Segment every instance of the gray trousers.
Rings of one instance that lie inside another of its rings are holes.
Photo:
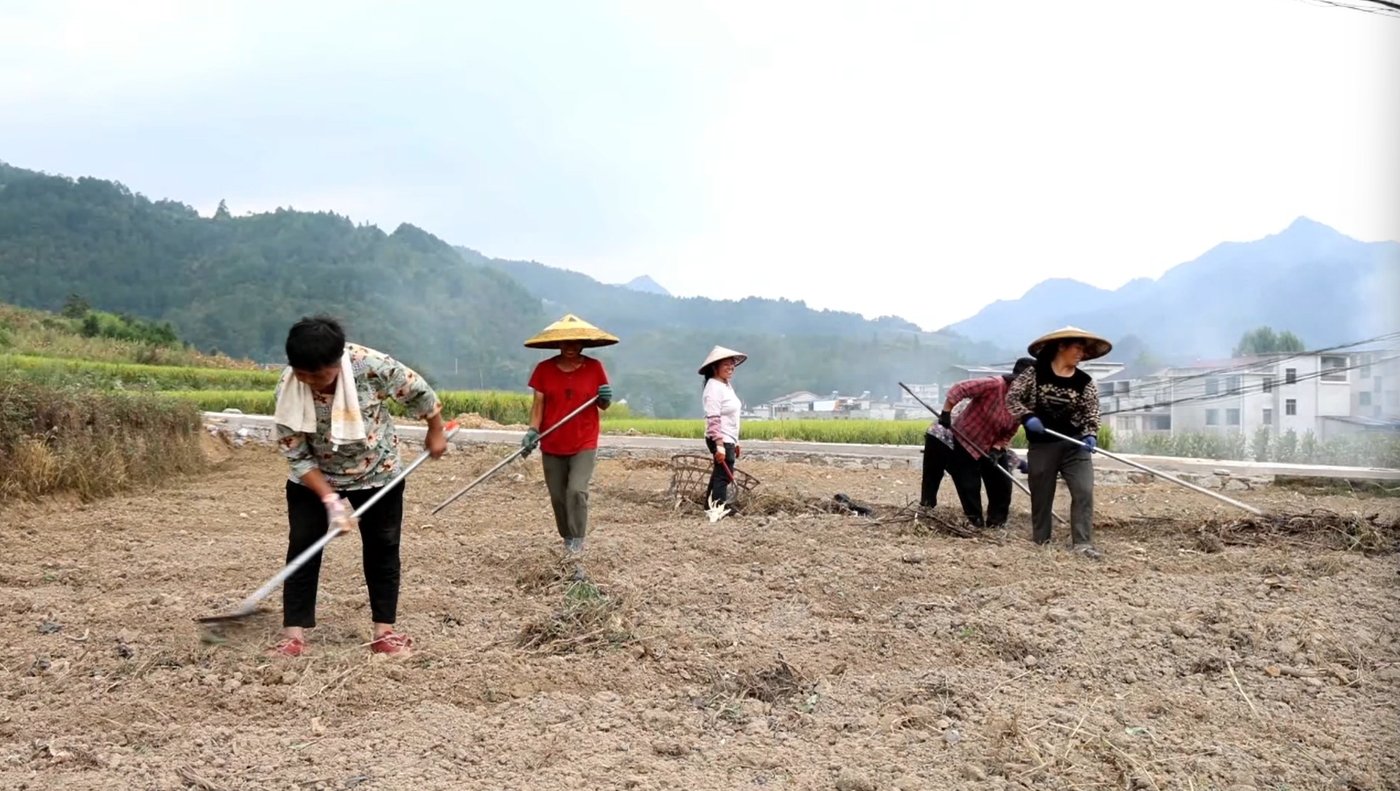
[[[541,453],[544,478],[549,493],[559,535],[563,538],[584,538],[587,534],[589,485],[596,463],[596,449],[589,449],[567,457]]]
[[[1091,540],[1093,508],[1093,465],[1090,453],[1075,443],[1063,440],[1050,443],[1032,444],[1028,451],[1028,473],[1032,504],[1033,541],[1042,544],[1050,541],[1054,522],[1052,507],[1055,499],[1057,478],[1063,476],[1071,495],[1071,532],[1073,546],[1088,545]]]

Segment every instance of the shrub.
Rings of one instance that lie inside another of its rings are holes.
[[[1271,432],[1267,426],[1261,426],[1256,429],[1252,442],[1252,456],[1253,460],[1260,462],[1268,461],[1271,438]]]
[[[92,338],[99,337],[159,346],[178,347],[182,346],[170,322],[156,323],[121,314],[115,314],[99,311],[88,311],[81,320],[80,333],[85,337]],[[65,306],[64,316],[69,316],[68,306]]]
[[[1123,443],[1124,452],[1163,456],[1237,460],[1251,459],[1258,462],[1297,463],[1348,466],[1371,466],[1391,469],[1400,467],[1400,435],[1393,433],[1362,433],[1343,435],[1322,442],[1309,430],[1301,438],[1292,430],[1273,436],[1266,427],[1261,427],[1247,444],[1243,434],[1210,434],[1196,433],[1175,435],[1153,434],[1135,437]]]
[[[76,388],[53,387],[8,377],[0,378],[0,498],[32,498],[68,491],[88,500],[135,487],[156,485],[181,474],[202,471],[205,463],[201,445],[204,435],[199,413],[191,404],[150,395],[95,392]]]

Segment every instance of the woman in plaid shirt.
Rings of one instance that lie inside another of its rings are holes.
[[[1008,519],[1012,489],[1011,478],[994,468],[999,465],[1008,472],[1015,468],[1025,472],[1025,466],[1008,447],[1019,425],[1006,409],[1005,400],[1011,381],[1035,362],[1032,358],[1021,358],[1015,364],[1012,374],[965,381],[950,388],[940,418],[930,426],[926,436],[921,505],[933,508],[944,471],[952,478],[966,517],[975,526],[983,526],[981,487],[985,483],[988,500],[986,525],[996,528],[1003,527]]]

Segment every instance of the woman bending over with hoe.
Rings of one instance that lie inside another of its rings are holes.
[[[395,399],[415,417],[428,423],[425,448],[433,458],[440,458],[447,446],[437,395],[419,375],[384,353],[346,342],[342,328],[333,318],[304,318],[291,328],[285,345],[288,366],[276,388],[275,420],[279,447],[292,469],[285,487],[290,531],[287,558],[288,564],[332,529],[356,527],[353,512],[400,473],[399,440],[385,400]],[[358,520],[373,625],[372,652],[407,656],[413,640],[394,631],[400,585],[400,543],[405,482],[400,482]],[[297,657],[305,651],[304,629],[315,627],[315,607],[321,558],[319,552],[288,578],[283,589],[284,634],[270,654]]]
[[[589,485],[595,467],[600,425],[599,411],[609,408],[613,396],[604,367],[598,360],[583,355],[581,350],[617,344],[617,338],[572,315],[567,315],[526,342],[526,348],[558,350],[558,354],[537,364],[528,383],[534,394],[529,428],[522,442],[525,456],[537,446],[541,449],[543,471],[558,531],[568,554],[581,553],[588,528]],[[562,425],[558,424],[595,395],[597,408],[586,409]],[[542,438],[541,432],[555,426],[559,427]]]
[[[1091,454],[1095,451],[1100,422],[1099,395],[1093,379],[1078,367],[1079,363],[1107,355],[1113,346],[1106,340],[1072,326],[1041,336],[1027,348],[1037,362],[1014,380],[1005,399],[1008,411],[1025,427],[1028,444],[1028,473],[1032,502],[1033,539],[1038,545],[1050,542],[1057,477],[1064,476],[1071,496],[1072,549],[1092,559],[1102,555],[1091,543],[1094,481]],[[1047,429],[1083,442],[1062,439],[1046,433]]]

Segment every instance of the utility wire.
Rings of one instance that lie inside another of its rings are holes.
[[[1218,368],[1176,379],[1178,383],[1219,376],[1231,373],[1247,373],[1276,365],[1280,363],[1309,356],[1315,356],[1348,349],[1363,345],[1391,340],[1400,339],[1400,330],[1358,341],[1307,351],[1278,353],[1282,355],[1263,358],[1243,365]],[[1164,368],[1187,368],[1190,366],[1164,366]]]
[[[1394,2],[1390,0],[1303,0],[1306,4],[1335,8],[1340,8],[1365,12],[1385,16],[1400,17],[1400,2]]]
[[[1253,373],[1289,361],[1311,356],[1321,355],[1369,344],[1393,340],[1400,340],[1400,330],[1370,338],[1318,349],[1293,352],[1267,353],[1275,356],[1264,357],[1242,365],[1217,368],[1173,379],[1178,384],[1232,374]],[[1173,366],[1163,365],[1160,370],[1181,369],[1191,366]],[[1009,367],[1014,363],[995,363],[985,367]]]
[[[1156,402],[1138,407],[1101,412],[1101,418],[1119,414],[1147,413],[1158,408],[1168,408],[1183,404],[1193,403],[1231,400],[1242,396],[1260,394],[1273,391],[1278,388],[1321,378],[1328,375],[1379,365],[1400,359],[1400,355],[1395,355],[1348,366],[1325,369],[1297,377],[1293,382],[1271,382],[1267,386],[1263,384],[1244,386],[1229,392],[1209,394],[1199,394],[1163,402]],[[1177,380],[1164,380],[1160,386],[1173,387],[1186,379]]]

